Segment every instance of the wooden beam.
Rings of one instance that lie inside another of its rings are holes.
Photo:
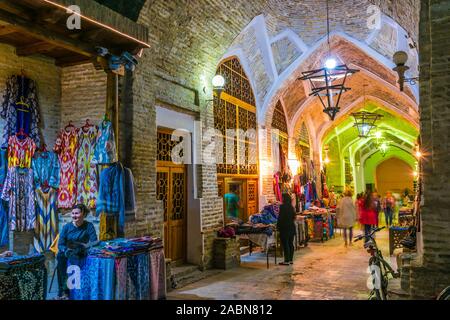
[[[71,38],[66,36],[47,29],[39,25],[25,19],[21,17],[15,16],[3,10],[0,10],[0,19],[10,24],[14,27],[19,31],[27,34],[36,38],[50,43],[87,57],[91,57],[96,55],[95,49],[90,45],[86,43]]]
[[[16,15],[19,15],[27,19],[32,19],[32,13],[24,7],[20,5],[17,2],[13,2],[9,0],[0,0],[0,8],[9,12]]]
[[[44,41],[38,41],[40,42],[32,43],[32,44],[16,48],[16,54],[19,56],[26,56],[38,53],[46,52],[50,50],[55,48],[55,45],[52,44]]]
[[[64,11],[53,8],[46,8],[41,10],[40,10],[36,16],[35,21],[38,22],[43,21],[48,23],[55,24],[63,18],[68,16],[68,14]]]
[[[117,155],[119,157],[118,151],[120,150],[118,142],[119,138],[119,131],[118,133],[119,125],[119,75],[111,72],[107,72],[107,90],[106,113],[108,117],[112,123],[115,136],[115,139]]]
[[[14,28],[10,26],[0,26],[0,36],[7,35],[13,33],[18,31]]]
[[[78,56],[70,56],[58,59],[55,61],[55,65],[59,67],[66,67],[78,65],[92,62],[92,59],[89,58],[84,56],[76,55]]]

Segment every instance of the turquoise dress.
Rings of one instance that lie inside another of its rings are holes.
[[[99,128],[96,141],[96,144],[92,161],[97,164],[111,164],[117,162],[117,156],[115,140],[114,132],[111,121],[103,121],[99,124]]]

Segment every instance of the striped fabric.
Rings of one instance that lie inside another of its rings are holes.
[[[39,186],[35,191],[36,203],[36,220],[35,229],[34,246],[37,252],[42,253],[48,250],[58,234],[58,224],[57,207],[56,203],[57,199],[57,191],[51,188],[50,188],[48,192],[44,192]]]

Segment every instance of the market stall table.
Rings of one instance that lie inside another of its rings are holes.
[[[109,242],[102,242],[100,246],[95,247],[90,250],[88,256],[80,261],[77,265],[80,269],[81,278],[79,288],[72,289],[70,292],[70,298],[76,300],[155,300],[165,299],[166,295],[165,280],[165,259],[161,239],[153,239],[149,242],[135,239],[117,239]]]
[[[253,243],[262,248],[266,254],[267,268],[269,268],[269,250],[271,246],[275,246],[275,256],[274,261],[277,265],[277,235],[276,228],[269,227],[258,228],[254,227],[243,229],[237,228],[236,235],[239,235],[240,239],[249,240],[250,252],[250,256],[252,252],[252,245]]]
[[[45,256],[38,254],[33,255],[22,256],[14,255],[11,257],[0,257],[0,300],[46,300],[47,284],[47,270],[45,266]]]

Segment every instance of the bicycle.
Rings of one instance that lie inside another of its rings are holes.
[[[366,235],[362,235],[356,236],[354,242],[364,239],[366,240],[364,247],[371,256],[369,260],[369,268],[372,278],[373,288],[369,296],[369,300],[387,300],[387,291],[389,278],[388,277],[390,273],[394,279],[400,277],[400,273],[394,271],[390,265],[383,257],[382,253],[379,249],[373,236],[375,233],[380,231],[386,227],[382,227],[373,229],[370,234]]]

